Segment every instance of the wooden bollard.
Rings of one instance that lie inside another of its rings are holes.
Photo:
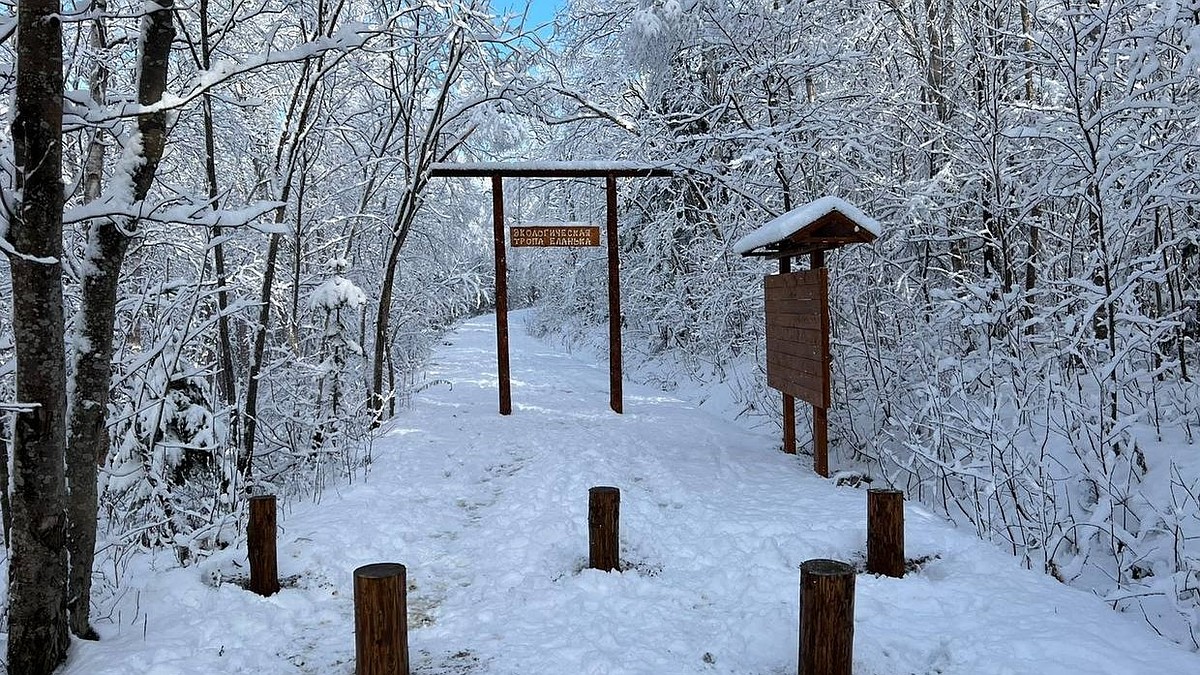
[[[901,490],[876,488],[868,490],[867,507],[867,572],[900,578],[904,576],[905,570],[904,535],[904,497]]]
[[[607,571],[619,570],[619,528],[620,492],[618,488],[601,486],[589,488],[589,568]]]
[[[404,565],[393,563],[376,563],[357,568],[354,572],[356,675],[410,675],[407,628],[406,569]]]
[[[851,675],[853,658],[854,603],[855,575],[854,568],[846,563],[825,559],[812,559],[801,564],[798,674],[803,675]]]
[[[258,495],[249,498],[249,522],[247,532],[247,542],[250,571],[249,590],[263,596],[273,595],[280,590],[277,566],[277,554],[276,499],[274,495]]]

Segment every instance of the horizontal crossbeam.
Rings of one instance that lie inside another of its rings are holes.
[[[434,177],[516,177],[549,178],[605,177],[669,177],[674,175],[674,169],[667,166],[655,166],[625,162],[487,162],[483,163],[437,163],[432,165],[430,175]]]

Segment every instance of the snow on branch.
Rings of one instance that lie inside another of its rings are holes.
[[[238,209],[210,210],[208,203],[191,201],[167,207],[162,203],[148,207],[146,202],[129,203],[109,196],[89,203],[71,208],[64,212],[64,224],[70,224],[100,218],[139,220],[216,228],[231,228],[249,225],[255,220],[284,205],[277,201],[257,201]]]
[[[97,104],[87,91],[67,92],[64,96],[64,131],[68,132],[84,127],[104,126],[118,120],[136,117],[144,114],[174,110],[184,107],[211,91],[241,76],[269,66],[300,62],[332,52],[347,54],[366,45],[372,38],[387,34],[396,17],[391,17],[378,27],[356,22],[348,23],[329,35],[305,42],[288,49],[257,54],[240,60],[228,59],[215,62],[210,69],[197,73],[186,91],[180,94],[165,93],[157,103],[145,105],[127,101],[105,106]]]

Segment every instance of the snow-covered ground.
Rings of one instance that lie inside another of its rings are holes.
[[[368,478],[323,494],[320,503],[298,503],[280,514],[280,574],[297,580],[271,599],[253,595],[233,584],[207,585],[205,572],[245,573],[245,550],[225,552],[198,568],[177,568],[168,556],[136,559],[120,600],[98,623],[102,642],[75,644],[65,672],[71,675],[256,673],[353,674],[352,570],[359,565],[390,560],[408,565],[411,650],[415,673],[424,675],[507,674],[533,675],[738,673],[772,675],[796,671],[798,567],[807,558],[859,559],[865,548],[865,492],[818,478],[803,460],[778,453],[778,438],[747,431],[659,392],[627,384],[624,416],[607,409],[607,368],[527,337],[519,312],[512,317],[513,416],[497,415],[493,319],[470,320],[448,338],[429,377],[453,382],[422,391],[376,445]],[[901,579],[857,577],[855,672],[865,674],[932,673],[1200,673],[1200,656],[1154,635],[1142,621],[1110,611],[1099,599],[1019,567],[1013,558],[910,503],[907,516],[909,557],[931,557],[919,571]],[[622,574],[587,570],[587,489],[610,484],[622,489]]]

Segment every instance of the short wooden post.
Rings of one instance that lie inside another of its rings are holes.
[[[247,531],[247,541],[250,570],[249,590],[263,596],[273,595],[280,590],[277,566],[277,542],[276,497],[272,495],[258,495],[249,498],[249,521]]]
[[[589,488],[589,568],[607,571],[619,570],[619,528],[620,492],[618,488],[601,486]]]
[[[812,559],[801,564],[798,674],[803,675],[851,675],[853,658],[854,603],[855,575],[853,567],[843,562],[825,559]]]
[[[395,563],[376,563],[357,568],[354,572],[356,675],[409,675],[409,661],[407,627],[406,566]]]
[[[898,578],[904,576],[905,570],[904,537],[904,496],[901,490],[877,488],[867,490],[867,571]]]

